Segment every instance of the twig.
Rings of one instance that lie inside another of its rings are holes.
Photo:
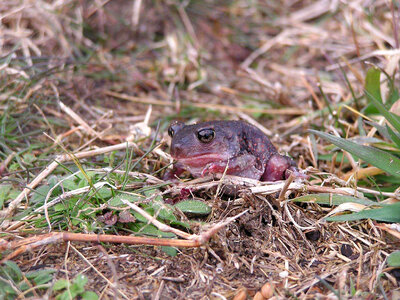
[[[199,235],[192,235],[185,233],[183,234],[187,240],[150,238],[146,237],[128,236],[123,236],[103,234],[90,234],[61,232],[56,232],[30,237],[19,241],[7,242],[3,240],[0,240],[0,251],[17,249],[1,260],[0,263],[10,260],[23,253],[44,245],[66,242],[86,242],[109,243],[118,243],[134,245],[149,245],[160,246],[183,247],[189,248],[202,246],[215,234],[222,228],[249,211],[247,209],[241,213],[222,222],[215,224],[208,230]],[[170,227],[164,224],[163,224],[162,228]],[[170,232],[176,232],[169,229]]]

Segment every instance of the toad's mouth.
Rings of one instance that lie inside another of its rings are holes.
[[[196,155],[189,157],[175,157],[175,158],[179,163],[192,167],[202,167],[208,164],[208,163],[226,161],[229,159],[224,155],[218,154],[203,154],[201,155]]]

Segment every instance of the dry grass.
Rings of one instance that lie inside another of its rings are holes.
[[[388,255],[399,248],[399,232],[375,221],[328,222],[324,219],[334,208],[314,203],[295,203],[290,200],[303,195],[327,193],[331,195],[368,196],[380,201],[398,201],[400,197],[395,181],[384,182],[378,177],[382,170],[362,167],[348,154],[331,156],[332,148],[306,133],[309,128],[326,130],[350,137],[360,137],[360,125],[368,138],[377,134],[373,126],[360,124],[365,101],[362,97],[368,63],[377,65],[395,78],[397,85],[400,53],[398,35],[399,3],[386,1],[192,1],[187,3],[178,1],[5,1],[0,2],[0,109],[2,113],[0,143],[0,199],[3,203],[0,245],[51,231],[122,235],[144,230],[109,217],[127,209],[113,204],[108,200],[121,194],[140,198],[137,204],[146,207],[156,199],[170,201],[180,197],[201,199],[213,207],[209,217],[177,215],[178,221],[190,223],[190,233],[199,234],[216,224],[247,210],[243,216],[225,226],[204,246],[197,248],[180,248],[175,257],[158,247],[79,243],[40,244],[14,258],[26,283],[28,271],[54,269],[51,279],[41,289],[31,283],[31,294],[23,294],[16,282],[0,273],[2,282],[9,284],[19,298],[55,297],[62,293],[52,289],[58,279],[72,280],[79,273],[90,279],[85,289],[94,291],[103,299],[231,299],[242,290],[251,298],[266,282],[273,286],[273,299],[399,299],[399,273],[386,265]],[[273,185],[229,177],[218,180],[204,178],[172,184],[159,178],[169,164],[167,126],[172,119],[192,121],[219,119],[245,119],[262,128],[282,153],[289,152],[310,175],[308,182]],[[217,193],[231,182],[244,186],[242,192],[234,198]],[[381,90],[388,91],[388,83],[383,82]],[[383,122],[377,114],[374,121]],[[12,252],[5,251],[2,258]]]

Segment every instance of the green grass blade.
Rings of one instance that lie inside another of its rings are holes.
[[[318,203],[319,204],[335,206],[340,205],[344,203],[356,203],[368,206],[381,204],[368,199],[357,198],[350,196],[336,194],[324,193],[319,194],[312,194],[298,197],[290,200],[296,202]]]
[[[398,117],[387,110],[382,101],[380,86],[380,75],[381,73],[379,69],[375,68],[370,68],[367,73],[365,87],[365,93],[368,99],[379,111],[396,130],[400,133],[400,120]]]
[[[387,124],[386,126],[378,124],[379,123],[368,121],[363,121],[367,124],[374,127],[378,130],[379,134],[381,135],[388,140],[391,140],[391,137],[387,130]],[[361,122],[362,124],[362,121]]]
[[[329,141],[342,149],[347,151],[357,157],[376,167],[381,169],[395,176],[400,177],[400,159],[393,155],[379,149],[368,146],[363,146],[348,140],[315,130],[310,130],[308,131],[320,137]]]
[[[381,208],[364,210],[356,213],[342,215],[334,216],[326,218],[327,221],[351,221],[365,219],[371,219],[379,221],[387,222],[400,223],[400,202],[398,202],[393,204],[387,205]]]
[[[392,130],[387,124],[386,127],[387,131],[390,136],[391,140],[396,144],[399,149],[400,149],[400,135]]]

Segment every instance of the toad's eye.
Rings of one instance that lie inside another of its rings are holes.
[[[168,129],[168,135],[172,138],[173,137],[175,132],[173,128],[172,127],[171,125]]]
[[[197,138],[198,138],[200,142],[204,143],[208,143],[212,141],[213,140],[215,136],[215,132],[214,129],[208,128],[204,129],[202,129],[197,132]]]

